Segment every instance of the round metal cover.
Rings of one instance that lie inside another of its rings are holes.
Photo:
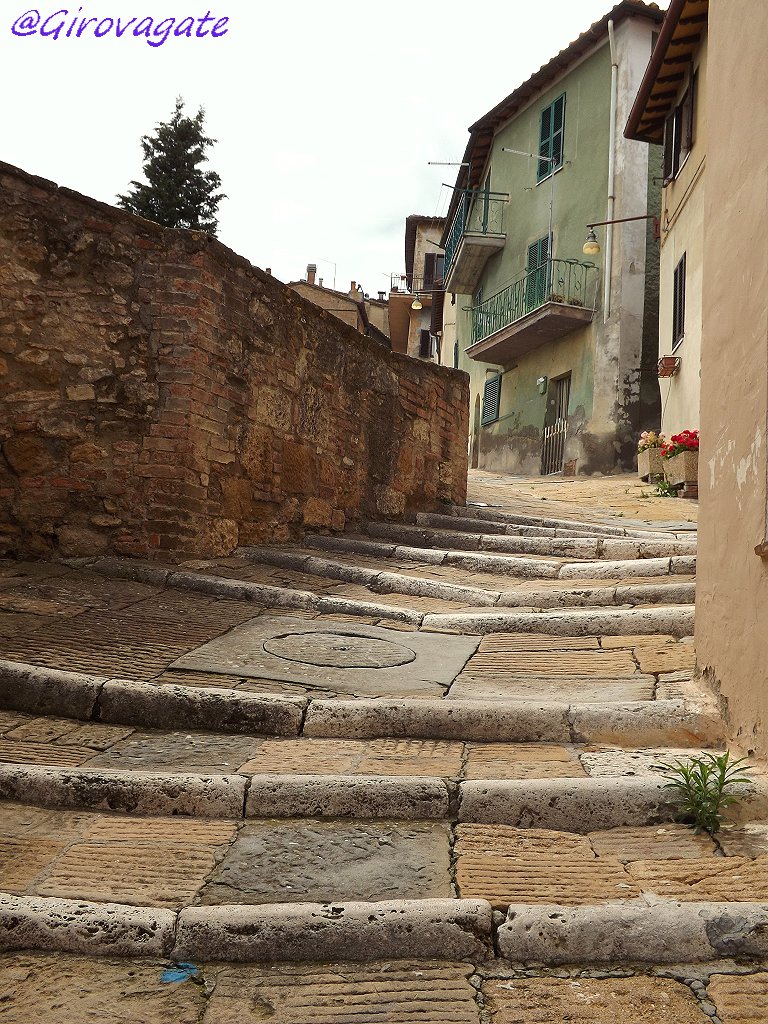
[[[311,665],[339,668],[390,668],[409,663],[415,659],[415,653],[406,647],[386,640],[350,634],[327,632],[289,634],[269,639],[263,642],[263,649],[271,654],[290,661]]]

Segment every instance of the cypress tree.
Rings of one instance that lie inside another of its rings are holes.
[[[221,180],[216,171],[202,170],[201,165],[207,161],[206,150],[217,141],[204,135],[204,111],[202,106],[195,117],[184,116],[184,100],[179,96],[171,120],[159,123],[153,136],[142,136],[141,143],[144,154],[143,172],[147,182],[131,181],[131,190],[117,198],[121,208],[168,227],[205,231],[215,236],[218,228],[217,211],[224,194],[220,192]]]

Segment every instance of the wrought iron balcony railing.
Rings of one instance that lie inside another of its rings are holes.
[[[598,269],[596,265],[568,259],[551,259],[538,268],[528,272],[506,288],[471,308],[472,330],[472,344],[477,343],[509,326],[548,303],[555,303],[594,311],[596,307]]]
[[[434,275],[421,276],[402,274],[391,274],[390,291],[412,294],[416,294],[424,292],[431,292],[437,288],[441,287],[441,274],[439,278]]]
[[[464,236],[469,233],[484,235],[491,234],[503,234],[503,211],[506,194],[490,192],[487,188],[479,190],[462,190],[457,210],[447,240],[445,252],[445,272],[447,277]]]

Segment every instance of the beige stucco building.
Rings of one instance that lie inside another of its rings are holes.
[[[652,135],[651,113],[666,121],[668,133],[676,128],[670,118],[694,83],[694,134],[689,154],[665,189],[665,270],[662,274],[662,353],[668,352],[675,302],[673,273],[685,252],[685,305],[680,374],[673,380],[664,421],[670,430],[691,422],[698,408],[701,433],[699,468],[700,509],[697,578],[696,640],[698,668],[720,699],[733,741],[743,750],[768,757],[768,246],[768,109],[763,99],[768,93],[768,6],[764,0],[672,0],[653,58],[634,109],[630,131]],[[697,399],[697,363],[701,370],[700,392]],[[671,92],[675,90],[667,103],[658,93]]]
[[[661,406],[661,430],[668,435],[700,427],[700,373],[701,361],[705,178],[707,142],[707,0],[686,0],[671,6],[629,118],[625,134],[630,139],[664,146],[663,187],[660,223],[659,339]]]
[[[383,343],[389,344],[389,314],[388,305],[383,292],[378,299],[372,299],[354,280],[347,293],[325,286],[322,279],[316,280],[316,265],[309,263],[305,279],[289,282],[288,286],[307,300],[333,314],[336,318],[353,327],[361,333]]]
[[[433,315],[433,294],[442,284],[444,252],[438,244],[445,224],[445,219],[418,215],[408,215],[405,224],[405,272],[392,275],[388,302],[390,331],[393,350],[418,358],[440,362],[441,335],[434,332]]]

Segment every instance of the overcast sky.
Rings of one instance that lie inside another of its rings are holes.
[[[190,112],[205,106],[207,133],[219,141],[210,152],[210,166],[220,173],[228,199],[221,204],[219,238],[237,252],[286,281],[303,277],[308,261],[328,283],[345,290],[354,278],[371,294],[388,287],[390,273],[403,270],[404,219],[408,214],[443,215],[456,168],[427,166],[429,160],[460,160],[471,124],[612,7],[609,0],[539,0],[534,4],[496,0],[390,3],[222,0],[33,0],[43,19],[59,10],[70,13],[48,22],[49,31],[64,22],[59,38],[12,34],[11,24],[29,9],[30,0],[0,0],[0,93],[2,97],[2,160],[110,203],[141,173],[140,136],[171,115],[176,95],[182,95]],[[215,19],[230,18],[220,38],[170,38],[156,49],[131,34],[138,21],[119,40],[111,33],[95,39],[93,22],[80,37],[64,35],[75,17],[132,18],[203,17],[209,10]]]

